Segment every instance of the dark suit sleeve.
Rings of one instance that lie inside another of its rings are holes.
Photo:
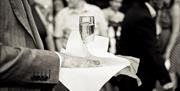
[[[10,81],[21,82],[40,83],[56,83],[58,82],[59,70],[59,61],[58,57],[55,53],[43,50],[30,49],[26,48],[10,47],[0,44],[0,81]]]
[[[148,65],[154,64],[151,66],[155,66],[153,67],[152,68],[156,69],[154,70],[157,74],[158,80],[160,81],[161,85],[167,84],[166,83],[171,81],[167,70],[166,69],[164,64],[164,60],[162,56],[159,51],[157,43],[156,35],[155,26],[153,19],[148,17],[146,17],[142,19],[137,27],[137,37],[139,41],[140,39],[140,42],[139,42],[142,49],[141,48],[141,53],[145,53],[147,55],[142,54],[142,60],[144,60],[148,63],[150,64]],[[152,62],[147,62],[150,61]]]

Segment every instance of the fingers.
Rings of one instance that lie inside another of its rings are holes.
[[[77,57],[68,55],[64,55],[66,56],[64,60],[63,61],[62,67],[67,68],[82,68],[93,67],[97,67],[101,66],[100,60],[96,58],[87,58]]]

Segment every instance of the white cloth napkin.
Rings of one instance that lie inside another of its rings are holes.
[[[83,68],[62,68],[60,74],[60,81],[71,91],[99,91],[102,87],[111,77],[115,75],[121,70],[129,66],[130,66],[130,62],[126,59],[122,57],[120,57],[114,56],[114,55],[107,52],[108,44],[108,39],[103,37],[97,36],[96,35],[93,42],[91,42],[85,46],[82,41],[80,35],[78,31],[73,31],[70,35],[69,39],[68,40],[66,49],[63,51],[66,53],[75,56],[85,57],[89,56],[89,55],[98,57],[100,60],[103,66],[101,67]]]
[[[70,91],[99,91],[106,82],[113,76],[122,69],[129,65],[128,63],[120,64],[123,62],[119,62],[119,65],[115,64],[111,66],[98,67],[90,68],[65,68],[61,69],[60,80]]]

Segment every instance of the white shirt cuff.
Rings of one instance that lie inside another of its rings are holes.
[[[57,52],[54,52],[58,55],[59,59],[59,66],[61,69],[63,58],[62,60],[62,56]]]

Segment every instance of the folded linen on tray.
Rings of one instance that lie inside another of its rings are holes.
[[[108,42],[108,38],[103,37],[99,36],[95,36],[94,41],[90,42],[90,43],[85,45],[82,41],[80,35],[78,31],[73,31],[70,35],[69,39],[68,40],[66,49],[63,52],[66,54],[76,56],[83,57],[91,59],[97,60],[101,63],[96,64],[98,65],[94,67],[85,67],[89,64],[81,64],[81,66],[73,68],[62,68],[60,74],[60,81],[71,91],[99,91],[101,88],[111,77],[121,73],[126,74],[125,72],[129,73],[127,74],[135,78],[137,77],[135,74],[137,70],[138,64],[134,64],[135,66],[131,66],[131,62],[127,59],[123,57],[118,57],[112,54],[107,52]],[[127,72],[130,71],[129,68],[132,69],[132,67],[135,69],[135,72]],[[124,71],[122,70],[125,69]]]

